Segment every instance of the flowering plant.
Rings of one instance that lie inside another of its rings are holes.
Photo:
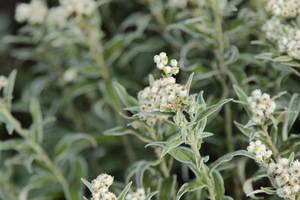
[[[275,199],[298,200],[300,196],[299,129],[300,98],[299,91],[299,7],[299,2],[292,0],[236,1],[220,0],[134,0],[130,1],[108,0],[31,0],[26,3],[17,1],[15,11],[7,16],[14,16],[14,20],[0,16],[0,21],[4,28],[0,28],[1,41],[0,58],[2,65],[0,71],[0,199],[16,200],[37,199],[98,200],[185,200]],[[7,27],[20,27],[14,33]]]

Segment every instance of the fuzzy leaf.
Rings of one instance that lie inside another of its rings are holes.
[[[243,150],[237,150],[239,151],[232,152],[225,155],[221,157],[213,163],[212,163],[210,167],[210,173],[209,171],[210,175],[217,167],[223,163],[228,162],[231,160],[232,160],[233,157],[238,156],[245,156],[255,160],[255,156],[247,151]]]
[[[161,154],[161,157],[165,156],[165,154],[166,154],[171,150],[177,147],[183,143],[184,143],[184,141],[180,135],[179,136],[172,139],[166,146],[163,150]]]
[[[298,94],[294,94],[291,99],[289,105],[289,111],[291,111],[287,113],[286,120],[285,120],[283,125],[282,134],[283,140],[286,140],[288,137],[288,133],[290,130],[292,126],[296,120],[299,114],[300,110],[300,95]]]
[[[89,187],[88,188],[93,195],[94,190],[93,187],[93,185],[92,184],[83,178],[81,178],[81,181],[87,186],[85,187]]]
[[[176,184],[176,177],[174,174],[173,176],[165,179],[160,179],[158,187],[158,191],[159,191],[157,196],[157,200],[168,200],[172,199],[172,194],[174,193]]]
[[[255,131],[253,130],[249,127],[245,128],[245,126],[235,121],[234,122],[234,123],[237,127],[245,136],[250,137],[250,135]]]
[[[187,91],[187,97],[189,94],[191,85],[194,74],[194,71],[189,77],[189,78],[185,86],[185,87]]]
[[[138,101],[133,97],[128,94],[126,90],[123,86],[116,82],[114,83],[114,87],[117,93],[123,104],[127,107],[133,107],[138,105]]]
[[[179,200],[182,196],[184,193],[188,192],[192,192],[198,190],[199,190],[205,187],[209,187],[207,185],[199,181],[195,181],[197,182],[186,183],[181,186],[177,194],[177,196],[176,200]]]
[[[8,78],[8,82],[6,86],[4,88],[3,94],[4,100],[6,105],[9,110],[11,109],[11,102],[13,97],[13,93],[15,82],[17,71],[15,70],[13,70],[10,74]]]
[[[42,114],[41,110],[40,105],[37,99],[33,97],[30,101],[30,110],[32,117],[33,121],[33,125],[31,128],[33,131],[33,136],[34,140],[38,143],[41,143],[43,139],[43,123]]]
[[[155,195],[159,192],[158,191],[154,191],[156,192],[153,192],[147,195],[144,200],[149,200]]]
[[[117,200],[124,200],[125,197],[129,190],[131,186],[132,182],[128,183],[128,184],[121,193],[118,197]]]
[[[218,103],[208,107],[203,110],[199,115],[197,119],[197,121],[199,121],[212,114],[218,110],[225,104],[233,100],[231,99],[225,99],[223,100]]]

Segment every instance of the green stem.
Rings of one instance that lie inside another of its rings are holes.
[[[271,138],[268,133],[267,129],[268,128],[264,126],[263,128],[262,126],[263,134],[265,141],[271,150],[273,154],[273,156],[275,159],[275,161],[278,161],[280,157],[279,152],[274,143],[273,143]]]
[[[212,0],[210,1],[212,10],[214,14],[215,25],[216,37],[218,49],[218,55],[216,55],[219,65],[222,76],[220,79],[220,82],[222,86],[223,92],[222,98],[226,98],[229,96],[229,92],[230,90],[226,80],[227,80],[227,75],[228,67],[225,62],[224,57],[225,48],[224,41],[225,41],[224,36],[222,24],[223,22],[223,18],[220,12],[220,10],[218,4],[216,0]],[[225,104],[224,108],[225,114],[225,129],[227,141],[227,148],[229,152],[233,152],[234,150],[233,140],[232,119],[232,113],[230,104]],[[232,170],[233,176],[233,180],[234,188],[236,188],[235,197],[235,199],[241,199],[243,194],[241,187],[239,183],[237,172],[234,170]]]
[[[208,173],[207,168],[207,166],[203,163],[201,166],[201,171],[198,172],[204,175],[205,181],[208,186],[207,188],[209,193],[209,196],[211,200],[215,200],[215,193],[213,187],[214,189],[213,184],[211,178]],[[196,156],[200,158],[201,156],[197,147],[194,143],[191,143],[190,145],[192,149],[196,155]]]

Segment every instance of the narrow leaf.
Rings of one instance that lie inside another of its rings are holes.
[[[133,97],[128,94],[126,90],[123,86],[116,82],[114,83],[114,87],[117,93],[123,104],[127,107],[133,107],[138,105],[138,101]]]
[[[212,114],[218,110],[225,104],[233,100],[231,99],[225,99],[216,104],[208,107],[203,110],[199,115],[197,119],[197,121],[199,121]]]
[[[124,200],[125,197],[129,190],[131,186],[132,182],[128,183],[128,184],[121,193],[118,197],[117,200]]]
[[[186,183],[181,186],[177,194],[177,196],[176,200],[179,200],[182,196],[183,194],[187,192],[191,192],[202,189],[202,188],[207,187],[208,187],[208,186],[201,182],[197,181],[197,182]]]
[[[237,150],[239,151],[232,152],[225,155],[221,157],[213,163],[212,163],[210,167],[210,173],[209,171],[210,175],[213,171],[214,170],[220,165],[225,162],[229,162],[233,157],[238,156],[245,156],[255,160],[255,156],[247,151],[243,150]]]
[[[184,141],[180,135],[179,136],[172,139],[166,146],[163,150],[161,154],[161,157],[165,156],[165,154],[166,154],[171,150],[175,148],[183,143],[184,143]]]

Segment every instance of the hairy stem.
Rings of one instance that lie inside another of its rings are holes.
[[[213,184],[211,178],[208,173],[207,168],[207,166],[203,163],[201,166],[201,171],[198,172],[204,175],[205,181],[208,186],[208,189],[207,187],[209,194],[209,196],[211,200],[215,200],[215,193],[213,187],[214,189]],[[196,155],[196,156],[200,158],[201,156],[197,147],[194,143],[191,143],[190,145],[192,149]]]

